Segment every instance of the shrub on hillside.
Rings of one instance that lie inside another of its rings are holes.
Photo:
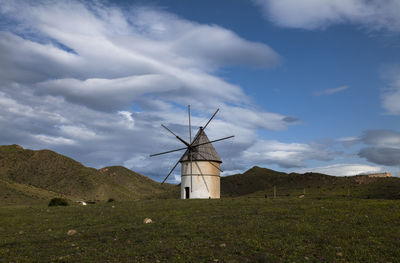
[[[116,200],[114,198],[110,198],[109,197],[108,202],[114,202]]]
[[[68,203],[66,199],[60,198],[55,198],[51,199],[48,205],[49,206],[68,206]]]

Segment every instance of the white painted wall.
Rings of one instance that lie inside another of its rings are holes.
[[[207,161],[192,161],[192,173],[190,167],[190,162],[185,162],[181,163],[181,198],[186,200],[185,191],[185,187],[189,187],[189,199],[196,199],[220,198],[220,171],[218,168],[220,167],[220,163],[216,162],[211,162],[216,166],[214,166]]]

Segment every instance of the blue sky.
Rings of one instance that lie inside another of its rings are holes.
[[[382,171],[400,176],[400,4],[397,0],[377,1],[356,0],[342,1],[314,0],[194,1],[77,1],[0,1],[0,63],[3,70],[0,74],[0,144],[19,144],[26,148],[50,149],[69,156],[87,165],[99,168],[109,165],[122,165],[161,181],[181,153],[150,159],[148,154],[180,147],[180,143],[160,128],[163,122],[187,138],[186,104],[192,104],[194,125],[201,126],[217,107],[221,111],[207,129],[210,140],[234,134],[235,140],[214,144],[223,159],[224,175],[242,172],[256,165],[289,172],[317,171],[339,176]],[[179,181],[179,168],[171,180]]]

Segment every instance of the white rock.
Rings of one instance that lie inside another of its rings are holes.
[[[145,225],[146,224],[152,223],[152,220],[149,218],[145,218],[144,221]]]
[[[67,234],[67,235],[71,236],[76,234],[78,232],[76,230],[72,229],[68,231]]]

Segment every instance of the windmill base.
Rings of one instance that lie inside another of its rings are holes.
[[[215,175],[205,175],[201,176],[197,175],[183,175],[181,181],[181,199],[220,199],[220,177]]]

